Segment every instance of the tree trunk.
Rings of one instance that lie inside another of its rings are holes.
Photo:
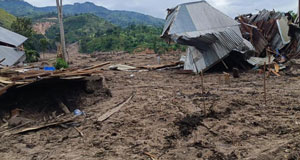
[[[69,58],[68,54],[66,50],[65,37],[64,32],[63,19],[62,0],[56,0],[57,5],[58,17],[59,22],[60,26],[60,32],[61,44],[61,48],[63,56],[63,58],[67,63],[69,62]]]

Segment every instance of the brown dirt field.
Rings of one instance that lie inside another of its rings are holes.
[[[106,68],[102,71],[106,80],[106,84],[111,91],[113,97],[94,103],[89,103],[81,108],[87,114],[86,119],[78,128],[83,132],[84,138],[80,136],[74,128],[68,128],[54,127],[19,135],[2,137],[0,149],[0,159],[7,160],[59,160],[63,159],[70,160],[128,160],[137,159],[146,160],[151,159],[147,153],[160,160],[193,160],[197,159],[222,160],[246,159],[273,160],[300,159],[300,78],[284,75],[280,77],[270,76],[267,81],[268,103],[264,106],[263,89],[263,75],[250,72],[242,73],[240,78],[236,79],[231,78],[231,84],[224,84],[222,73],[208,73],[204,75],[205,95],[201,90],[201,77],[196,75],[178,74],[176,70],[167,70],[143,72],[133,72],[111,71]],[[114,55],[102,55],[92,58],[87,55],[77,55],[72,58],[73,65],[83,65],[100,63],[106,61],[111,61],[113,65],[118,63],[139,66],[156,63],[156,56],[152,54],[116,54]],[[97,118],[130,96],[133,92],[134,98],[118,112],[102,123],[97,123]],[[179,60],[179,54],[163,55],[161,63]],[[207,116],[203,113],[204,103],[207,110]]]

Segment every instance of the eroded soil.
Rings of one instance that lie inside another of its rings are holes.
[[[204,75],[204,84],[205,90],[202,94],[201,77],[197,75],[185,74],[178,74],[176,70],[169,70],[137,72],[111,71],[106,66],[103,71],[106,80],[106,84],[112,93],[112,97],[94,104],[89,104],[81,108],[86,114],[86,119],[79,128],[83,133],[85,137],[80,137],[79,133],[73,128],[54,127],[19,135],[1,137],[0,159],[7,160],[19,159],[30,160],[34,159],[43,160],[47,159],[55,160],[61,159],[74,160],[78,159],[97,160],[150,159],[149,154],[160,160],[190,160],[199,159],[220,160],[251,159],[272,160],[299,159],[300,151],[300,78],[296,76],[289,76],[282,73],[281,77],[270,76],[267,80],[267,105],[264,104],[263,87],[263,75],[253,72],[241,73],[241,77],[237,79],[231,78],[231,84],[225,84],[223,73],[208,73]],[[73,57],[73,65],[80,65],[93,64],[110,61],[114,64],[124,64],[138,66],[157,63],[155,54],[116,54],[114,55],[103,55],[91,57],[87,55],[78,55]],[[133,99],[118,112],[102,123],[97,123],[97,118],[130,96],[134,94]],[[163,55],[161,63],[179,60],[179,54]]]

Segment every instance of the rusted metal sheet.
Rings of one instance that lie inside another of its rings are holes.
[[[263,10],[257,14],[253,15],[251,14],[243,15],[237,18],[236,18],[241,24],[240,28],[242,33],[243,37],[251,42],[255,48],[257,53],[256,56],[261,56],[261,57],[265,56],[266,47],[270,47],[274,51],[278,50],[280,52],[281,56],[288,55],[298,54],[300,51],[300,31],[296,32],[295,30],[300,30],[297,26],[293,25],[294,26],[288,25],[287,17],[283,13],[279,12]],[[253,25],[258,28],[252,27],[248,27]]]

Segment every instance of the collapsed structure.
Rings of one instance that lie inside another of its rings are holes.
[[[281,58],[283,63],[286,59],[295,58],[300,52],[300,30],[298,26],[293,23],[295,23],[291,15],[273,11],[262,10],[257,14],[252,15],[252,14],[243,15],[235,18],[241,23],[240,27],[244,38],[248,39],[252,43],[256,50],[256,56],[259,57],[267,56],[268,52],[275,55],[275,57]]]
[[[189,46],[187,52],[184,68],[186,70],[192,70],[196,72],[204,71],[216,64],[223,61],[223,59],[227,57],[231,51],[236,50],[240,51],[241,53],[245,53],[245,51],[253,49],[253,46],[246,40],[242,36],[238,22],[219,11],[210,5],[205,1],[195,2],[182,4],[172,9],[168,9],[169,13],[167,17],[167,21],[162,34],[162,38],[174,41],[177,43]]]
[[[296,34],[297,27],[290,22],[291,26],[288,26],[288,17],[281,13],[271,12],[264,10],[256,15],[247,15],[239,17],[235,20],[224,14],[210,5],[205,1],[195,2],[182,4],[172,9],[168,9],[168,13],[166,23],[161,37],[169,41],[173,41],[179,44],[186,45],[188,46],[184,69],[196,72],[206,71],[218,63],[222,62],[227,69],[227,66],[223,60],[230,55],[233,61],[241,61],[241,56],[243,61],[248,60],[248,64],[255,65],[261,63],[261,61],[267,61],[268,58],[263,59],[257,57],[263,57],[267,55],[266,52],[275,53],[284,50],[290,54],[294,54],[300,52],[299,41],[299,35]],[[294,31],[293,31],[289,28],[294,28]],[[255,57],[249,58],[252,56],[257,56]]]
[[[23,36],[8,30],[4,28],[0,27],[0,65],[5,66],[11,66],[19,63],[25,61],[26,57],[24,51],[20,48],[22,48],[22,44],[27,40],[27,38]]]

